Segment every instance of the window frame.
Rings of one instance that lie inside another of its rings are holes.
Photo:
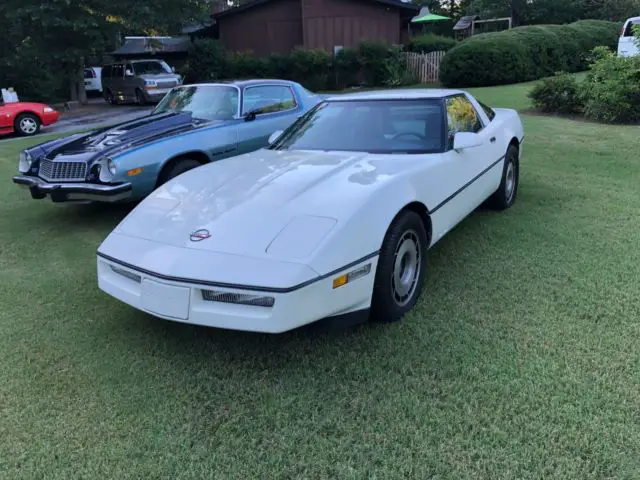
[[[282,87],[287,89],[291,92],[294,102],[294,107],[284,110],[280,110],[275,112],[269,112],[256,114],[256,119],[265,117],[263,116],[281,114],[285,112],[289,112],[298,109],[300,106],[300,101],[291,85],[284,84],[278,83],[272,84],[258,84],[246,86],[242,89],[241,96],[239,104],[240,117],[243,117],[249,113],[244,111],[245,94],[248,90],[256,88],[273,87]]]
[[[445,131],[445,140],[446,151],[451,151],[453,148],[453,142],[450,138],[448,133],[449,131],[449,123],[447,105],[447,101],[454,98],[461,97],[469,103],[473,109],[480,124],[480,129],[476,132],[468,132],[478,134],[484,130],[486,126],[485,122],[483,118],[478,111],[475,105],[467,95],[463,93],[457,93],[452,95],[449,95],[443,98],[443,108]],[[476,100],[479,104],[481,103]]]

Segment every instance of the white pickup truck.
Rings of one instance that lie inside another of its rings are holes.
[[[640,49],[633,32],[633,25],[640,25],[640,17],[634,17],[628,19],[623,26],[619,40],[618,47],[618,56],[634,56],[640,54]]]

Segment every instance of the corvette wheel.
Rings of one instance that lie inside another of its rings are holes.
[[[504,210],[512,206],[516,202],[519,185],[519,152],[516,146],[510,145],[506,153],[501,183],[497,191],[489,198],[489,205],[496,210]]]
[[[405,211],[398,216],[391,225],[386,234],[380,252],[373,291],[371,314],[372,319],[379,322],[397,322],[409,311],[413,308],[421,292],[427,265],[427,236],[422,220],[418,214],[412,211]]]
[[[36,134],[39,132],[41,124],[40,120],[36,115],[25,113],[18,116],[15,122],[14,128],[20,135],[25,136],[31,136]]]

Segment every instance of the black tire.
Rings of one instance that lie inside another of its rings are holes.
[[[194,159],[190,158],[182,158],[173,162],[169,165],[164,168],[159,177],[158,187],[162,185],[168,181],[178,176],[187,171],[202,165],[200,162]]]
[[[146,106],[147,102],[146,98],[143,93],[140,89],[136,89],[135,92],[136,99],[136,103],[141,106]]]
[[[371,309],[371,317],[372,321],[388,323],[398,321],[413,308],[420,295],[427,269],[427,256],[428,240],[423,221],[417,213],[407,210],[398,215],[389,228],[385,236],[379,256],[373,291]],[[414,265],[415,273],[408,271],[411,267],[407,264],[407,269],[403,268],[403,258],[412,252],[408,252],[398,255],[405,246],[405,242],[414,243],[417,247],[417,254],[415,260],[409,259],[409,263]],[[397,274],[405,272],[409,275],[406,282],[396,282]],[[411,284],[410,289],[406,291],[406,295],[400,295],[404,290],[402,283],[406,285]]]
[[[517,198],[519,187],[519,150],[515,145],[510,145],[506,153],[501,182],[499,187],[493,195],[488,200],[488,204],[490,208],[501,211],[510,208],[515,202]]]
[[[115,98],[113,94],[110,90],[105,90],[103,94],[103,96],[105,100],[105,102],[111,105],[115,105],[117,104],[117,100]]]
[[[17,133],[21,136],[31,136],[36,135],[40,131],[41,125],[41,121],[39,117],[34,114],[30,113],[21,113],[16,119],[14,124],[14,128]]]

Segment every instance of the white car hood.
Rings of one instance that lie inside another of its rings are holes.
[[[377,166],[373,155],[351,152],[289,151],[275,151],[263,149],[249,154],[212,163],[185,173],[159,188],[137,206],[114,231],[115,234],[155,241],[166,245],[260,258],[269,256],[289,260],[304,256],[341,221],[349,217],[376,184],[384,181],[386,161],[379,158]],[[201,229],[209,230],[210,238],[195,242],[190,240],[191,233]],[[288,225],[287,240],[270,247],[273,241]],[[296,245],[307,242],[307,246],[296,252]]]

